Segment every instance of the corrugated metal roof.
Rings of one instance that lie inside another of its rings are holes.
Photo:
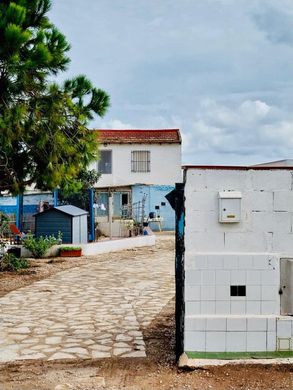
[[[142,143],[153,144],[170,143],[174,143],[181,144],[181,137],[179,129],[155,129],[141,130],[137,129],[133,130],[111,130],[101,129],[99,130],[93,130],[97,132],[99,139],[101,143],[112,143],[121,144]]]
[[[87,211],[72,205],[62,205],[64,206],[58,206],[53,208],[55,209],[65,213],[73,216],[77,216],[87,214],[89,213]]]

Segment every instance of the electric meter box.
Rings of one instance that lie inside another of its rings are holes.
[[[241,216],[241,202],[242,196],[241,192],[237,191],[220,191],[218,195],[219,203],[219,223],[235,223],[240,222]]]

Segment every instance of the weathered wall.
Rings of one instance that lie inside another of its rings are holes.
[[[141,185],[137,185],[132,187],[132,195],[133,203],[141,201],[144,195],[146,196],[145,208],[145,212],[146,218],[149,214],[149,212],[155,212],[158,217],[159,215],[162,219],[162,230],[175,230],[175,215],[174,211],[165,197],[165,196],[174,189],[174,186],[166,185],[153,185],[149,186]],[[151,222],[150,225],[152,229],[156,231],[159,230],[157,222]],[[156,210],[156,206],[160,208]]]
[[[185,192],[186,199],[185,256],[185,350],[213,352],[246,351],[272,351],[278,349],[286,326],[290,328],[287,346],[293,349],[293,330],[291,317],[279,317],[280,313],[280,257],[293,256],[293,235],[292,231],[293,209],[292,170],[237,170],[187,169]],[[218,192],[225,190],[242,191],[241,222],[232,224],[218,222]],[[230,286],[246,286],[246,296],[231,296]]]
[[[110,144],[106,146],[104,145],[100,145],[100,150],[112,150],[112,174],[103,174],[96,185],[97,188],[101,188],[111,186],[119,186],[135,184],[148,184],[171,185],[182,181],[181,166],[181,145],[177,144],[163,144],[159,145],[151,144],[131,144],[127,145],[117,144]],[[150,159],[151,163],[151,172],[131,172],[131,152],[136,150],[141,150],[150,151],[151,155]],[[90,167],[90,169],[97,169],[97,163],[93,163]]]

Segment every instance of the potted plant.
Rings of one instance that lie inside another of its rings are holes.
[[[82,249],[81,247],[77,247],[69,246],[68,247],[64,246],[60,248],[60,256],[63,257],[80,257],[82,254]]]

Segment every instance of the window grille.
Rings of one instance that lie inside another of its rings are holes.
[[[101,151],[100,152],[100,159],[98,162],[98,172],[102,173],[103,174],[111,174],[112,172],[112,151],[110,150],[103,150]]]
[[[150,151],[132,151],[131,154],[131,171],[134,172],[150,172]]]

